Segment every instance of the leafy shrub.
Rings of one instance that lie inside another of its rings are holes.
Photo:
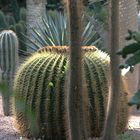
[[[126,40],[131,41],[131,43],[118,51],[117,54],[123,56],[121,57],[125,59],[124,65],[123,63],[122,65],[121,63],[120,68],[127,68],[129,67],[131,72],[133,72],[133,67],[138,64],[140,63],[140,32],[136,32],[134,31],[128,30],[129,35],[126,38]],[[140,88],[133,96],[128,103],[130,106],[133,105],[137,105],[137,109],[138,108],[140,107]]]

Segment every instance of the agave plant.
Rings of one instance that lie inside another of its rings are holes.
[[[50,11],[46,14],[45,18],[41,19],[43,20],[43,28],[42,25],[38,25],[38,29],[34,28],[32,28],[32,33],[33,39],[30,39],[25,36],[29,43],[25,44],[28,46],[34,51],[35,51],[45,46],[69,46],[70,42],[69,41],[69,36],[68,21],[66,15],[61,12],[54,11]],[[89,21],[85,23],[82,35],[83,40],[82,45],[85,46],[95,46],[93,45],[99,46],[100,43],[101,45],[101,39],[95,30],[94,26],[92,21],[89,20]],[[84,20],[84,15],[82,18],[83,22]]]

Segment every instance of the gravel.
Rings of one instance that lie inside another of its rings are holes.
[[[8,117],[10,116],[4,116],[3,112],[2,103],[2,99],[0,95],[0,140],[20,140],[21,137],[17,130],[16,130],[14,122],[14,118],[12,116]]]
[[[14,123],[15,121],[13,116],[4,116],[2,106],[2,99],[0,95],[0,140],[29,140],[25,138],[24,137],[23,139],[21,135],[20,135],[15,127],[15,123]],[[140,140],[140,111],[134,112],[136,112],[135,114],[133,113],[130,117],[128,125],[128,130],[125,134],[133,138],[130,140]],[[94,138],[94,139],[91,140],[98,140]]]

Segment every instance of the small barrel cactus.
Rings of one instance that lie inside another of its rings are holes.
[[[2,80],[6,85],[8,89],[8,93],[4,94],[3,95],[3,106],[5,116],[10,114],[10,107],[11,89],[12,79],[14,75],[16,68],[18,64],[18,40],[16,35],[13,31],[9,30],[5,30],[0,33],[0,68],[2,71]]]
[[[16,75],[14,83],[14,102],[13,106],[17,124],[19,130],[26,136],[45,139],[50,140],[66,140],[69,135],[68,121],[67,104],[67,96],[68,82],[67,78],[69,69],[69,59],[68,54],[69,48],[64,46],[56,47],[49,47],[44,48],[31,56],[19,69]],[[109,97],[109,87],[110,83],[109,72],[109,56],[105,53],[101,51],[94,47],[86,47],[86,46],[82,48],[83,52],[83,77],[85,81],[83,86],[85,93],[88,97],[87,117],[86,124],[89,133],[89,137],[101,136],[103,130],[105,119],[108,99]],[[117,123],[116,129],[118,133],[124,132],[128,120],[127,95],[122,83],[122,88],[120,98],[120,105],[118,110]]]

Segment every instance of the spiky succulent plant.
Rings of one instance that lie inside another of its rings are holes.
[[[66,15],[61,12],[55,11],[48,11],[45,18],[41,19],[43,20],[43,25],[38,25],[38,28],[32,28],[32,34],[33,38],[32,39],[27,37],[25,38],[30,42],[26,44],[26,45],[34,51],[35,51],[45,46],[67,46],[70,44],[69,41],[69,34],[68,23]],[[85,46],[91,46],[95,45],[97,46],[101,46],[101,39],[95,29],[93,22],[90,19],[88,22],[84,23],[84,27],[82,35],[83,40],[82,45]],[[83,23],[84,21],[84,14],[83,16]]]
[[[22,134],[32,137],[45,139],[50,140],[66,140],[68,136],[69,132],[68,128],[67,99],[67,94],[68,82],[67,77],[69,69],[69,59],[68,55],[69,47],[63,46],[48,46],[40,50],[28,59],[19,69],[15,77],[14,86],[14,113],[16,117],[16,121],[18,125],[18,127]],[[89,133],[88,136],[90,137],[97,136],[101,136],[105,120],[107,104],[109,96],[109,56],[105,53],[92,46],[87,48],[86,46],[82,48],[83,52],[83,60],[82,60],[84,71],[83,71],[85,96],[88,96],[88,101],[87,114],[87,120],[85,120],[87,128]],[[127,122],[128,111],[127,106],[127,95],[122,83],[122,85],[117,120],[118,118],[118,122],[116,128],[118,133],[124,132]]]

